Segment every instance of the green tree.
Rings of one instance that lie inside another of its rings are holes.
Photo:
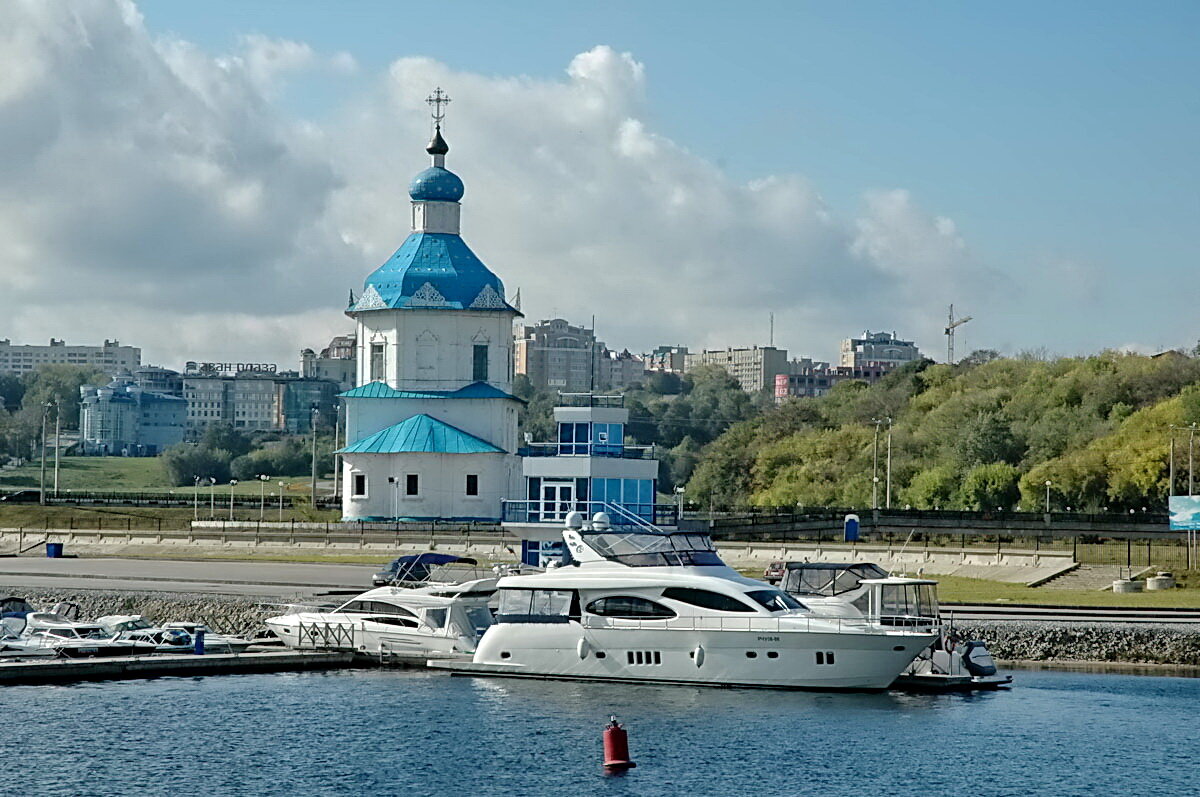
[[[45,364],[27,374],[23,379],[25,389],[22,399],[22,414],[26,423],[40,424],[41,415],[45,404],[56,405],[61,413],[62,428],[78,429],[80,401],[80,388],[85,385],[104,385],[111,381],[107,375],[89,367],[64,364]]]
[[[213,450],[222,450],[228,452],[231,457],[235,458],[249,453],[252,447],[252,442],[250,438],[227,423],[212,424],[206,428],[200,442],[200,446]]]
[[[161,463],[171,483],[178,486],[190,486],[194,484],[194,478],[199,477],[203,482],[213,477],[220,483],[228,482],[230,477],[230,458],[227,451],[216,451],[188,443],[181,443],[166,450],[160,457]]]
[[[963,480],[962,489],[963,500],[967,507],[975,510],[1012,509],[1017,503],[1020,497],[1020,491],[1018,487],[1019,473],[1015,467],[1003,462],[978,465],[967,472]]]

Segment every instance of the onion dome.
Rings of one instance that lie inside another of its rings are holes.
[[[443,201],[456,202],[461,200],[465,191],[463,182],[457,175],[441,166],[432,166],[417,174],[410,183],[409,192],[411,199],[415,201]]]

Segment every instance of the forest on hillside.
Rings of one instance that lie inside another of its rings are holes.
[[[978,352],[955,366],[922,361],[893,373],[875,385],[847,381],[822,398],[790,400],[737,423],[703,447],[686,485],[687,500],[717,506],[871,506],[873,473],[880,477],[879,504],[884,505],[887,438],[890,430],[892,507],[1038,510],[1046,503],[1046,481],[1050,481],[1050,503],[1055,510],[1122,511],[1164,507],[1168,489],[1170,439],[1176,438],[1176,493],[1187,491],[1189,430],[1183,427],[1200,422],[1200,358],[1173,351],[1153,357],[1109,351],[1090,357],[1047,359],[1031,356],[1005,359],[992,352]]]

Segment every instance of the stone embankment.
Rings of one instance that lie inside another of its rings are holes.
[[[126,615],[141,614],[156,623],[177,622],[199,622],[220,633],[246,634],[263,628],[263,619],[282,613],[289,601],[288,597],[252,597],[212,594],[138,591],[82,590],[52,592],[0,586],[0,595],[15,595],[24,598],[39,609],[48,609],[62,600],[80,605],[80,619],[90,620],[106,615],[122,614]]]
[[[1180,624],[1148,624],[1084,622],[1026,621],[975,621],[955,623],[955,629],[968,638],[984,640],[994,658],[1008,660],[1082,662],[1141,663],[1196,666],[1200,664],[1200,626]]]

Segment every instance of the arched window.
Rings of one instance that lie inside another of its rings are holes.
[[[632,596],[609,596],[592,601],[586,608],[589,613],[600,616],[625,619],[666,619],[675,617],[676,613],[667,607],[644,598]]]

